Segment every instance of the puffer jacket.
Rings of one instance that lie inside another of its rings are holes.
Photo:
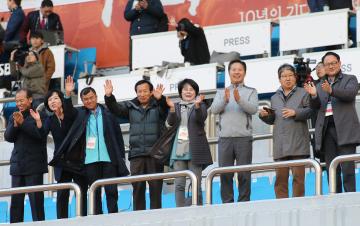
[[[167,111],[168,109],[164,95],[159,101],[152,97],[149,104],[147,108],[142,108],[139,102],[136,98],[130,101],[122,102],[118,104],[114,96],[113,95],[109,97],[105,96],[105,102],[110,111],[114,114],[120,117],[127,118],[130,124],[130,136],[129,140],[130,148],[129,159],[142,156],[149,156],[151,151],[152,147],[160,136],[162,131],[165,127],[165,122],[167,115]]]

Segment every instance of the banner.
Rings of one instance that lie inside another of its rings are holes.
[[[65,37],[65,43],[76,48],[97,47],[97,66],[102,68],[128,65],[129,51],[129,23],[125,20],[123,15],[127,0],[100,0],[90,1],[60,0],[55,2],[55,12],[60,15],[64,27]],[[177,21],[184,17],[188,18],[202,26],[218,25],[223,24],[268,19],[276,19],[280,17],[298,15],[309,11],[305,0],[280,0],[276,1],[270,0],[170,0],[162,0],[166,12],[169,17],[174,16]],[[35,8],[39,8],[40,4],[40,0],[24,0],[22,4],[27,7],[31,5]],[[0,18],[8,20],[10,13],[0,13]],[[6,1],[1,1],[0,9],[7,10]],[[68,4],[76,2],[80,4]]]

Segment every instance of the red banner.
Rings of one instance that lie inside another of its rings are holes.
[[[97,0],[99,1],[85,3],[60,6],[56,6],[55,10],[61,17],[65,33],[65,43],[76,48],[97,47],[97,66],[101,68],[128,65],[129,47],[129,23],[124,19],[123,14],[127,0]],[[202,26],[216,25],[229,23],[250,21],[262,19],[276,19],[280,17],[296,15],[308,12],[308,8],[305,0],[242,0],[162,0],[165,10],[169,17],[173,16],[178,20],[186,16]],[[8,14],[2,13],[0,17],[8,18]]]

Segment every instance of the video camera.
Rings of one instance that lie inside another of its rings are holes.
[[[303,57],[295,57],[293,63],[298,77],[297,86],[299,87],[303,87],[304,83],[312,82],[313,80],[312,76],[311,75],[311,69],[309,66],[309,64],[315,64],[316,62],[316,60],[311,59],[307,58],[305,62]]]

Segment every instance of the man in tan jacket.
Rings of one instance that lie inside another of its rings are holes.
[[[46,91],[49,89],[50,81],[55,71],[55,61],[54,56],[51,50],[49,49],[44,41],[43,36],[41,32],[32,32],[30,38],[31,46],[32,46],[29,50],[34,51],[39,55],[39,60],[43,67],[45,72],[45,83]]]

